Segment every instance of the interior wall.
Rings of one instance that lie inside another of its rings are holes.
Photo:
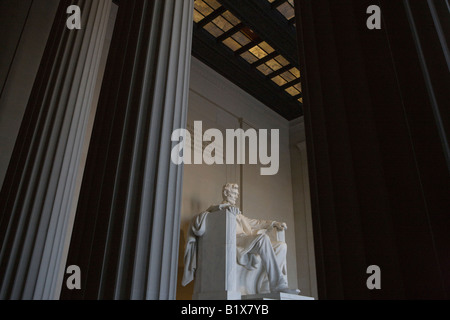
[[[184,267],[183,258],[186,234],[192,218],[214,204],[222,202],[222,188],[225,183],[230,182],[238,183],[240,187],[241,197],[239,205],[244,215],[253,218],[286,222],[288,226],[286,237],[288,248],[287,268],[288,272],[288,280],[291,287],[297,287],[297,270],[296,245],[293,200],[291,176],[291,165],[289,141],[289,122],[195,58],[192,61],[188,121],[188,129],[193,127],[193,121],[203,121],[203,130],[210,128],[216,128],[221,130],[242,128],[246,130],[250,128],[259,129],[280,129],[280,162],[279,172],[272,176],[261,176],[260,171],[261,165],[184,165],[183,200],[181,218],[181,238],[179,258],[179,282],[181,281],[182,271]],[[190,299],[193,287],[192,283],[186,289],[178,285],[178,299]]]
[[[0,186],[2,186],[28,101],[54,19],[59,2],[58,0],[38,0],[30,1],[2,0],[0,4],[0,30],[5,31],[0,33],[0,133]]]
[[[2,45],[2,50],[0,50],[0,92],[2,91],[15,54],[29,13],[31,8],[32,0],[24,0],[20,1],[14,0],[4,0],[0,2],[0,30],[8,30],[8,32],[2,32],[0,40]]]

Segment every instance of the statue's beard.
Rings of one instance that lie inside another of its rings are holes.
[[[224,199],[223,204],[229,204],[234,206],[236,205],[236,201],[233,201],[228,199]]]

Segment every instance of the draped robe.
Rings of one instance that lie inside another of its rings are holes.
[[[261,258],[252,251],[260,240],[274,227],[275,221],[262,220],[249,218],[243,215],[239,209],[228,204],[212,206],[206,211],[196,216],[191,223],[187,240],[184,259],[185,265],[182,283],[184,287],[194,279],[195,270],[197,266],[197,259],[196,255],[197,249],[197,237],[201,237],[206,232],[206,221],[209,213],[225,209],[231,211],[236,217],[236,251],[237,263],[250,270],[258,268],[261,262]],[[285,265],[281,268],[285,269]]]

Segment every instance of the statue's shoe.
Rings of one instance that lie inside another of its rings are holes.
[[[283,288],[275,289],[274,292],[277,293],[283,293],[295,295],[299,295],[301,291],[298,289],[291,289],[287,287]]]

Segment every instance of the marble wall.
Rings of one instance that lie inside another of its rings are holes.
[[[261,164],[253,165],[248,164],[220,165],[186,165],[184,169],[183,196],[183,201],[181,223],[181,239],[179,269],[183,268],[184,241],[190,220],[196,215],[207,209],[211,205],[222,202],[221,194],[223,185],[228,182],[234,182],[240,185],[241,196],[239,204],[243,213],[248,217],[286,222],[289,228],[286,234],[286,240],[289,252],[287,264],[289,284],[293,287],[298,287],[296,231],[295,227],[290,148],[290,122],[280,116],[263,104],[221,76],[194,57],[192,63],[188,120],[188,129],[192,129],[195,121],[203,121],[203,129],[216,128],[221,130],[242,128],[246,130],[250,128],[258,129],[280,129],[280,162],[278,174],[270,176],[262,176],[260,172]],[[179,287],[179,298],[188,298],[189,289]]]

